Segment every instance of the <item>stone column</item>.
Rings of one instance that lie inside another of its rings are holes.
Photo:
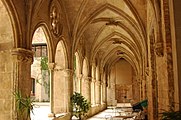
[[[77,87],[77,92],[81,93],[82,89],[82,79],[83,75],[81,74],[80,73],[76,80],[77,84],[78,84]]]
[[[171,29],[170,12],[170,2],[169,0],[165,0],[162,2],[163,6],[163,13],[164,21],[165,37],[166,45],[167,67],[168,83],[168,92],[169,90],[168,95],[169,101],[168,101],[170,106],[174,108],[171,109],[174,109],[175,107],[175,99],[174,95],[176,94],[175,92],[174,79],[174,75],[173,58],[173,47],[172,42],[173,42],[172,38]]]
[[[52,104],[53,102],[53,111],[55,114],[64,113],[70,113],[72,111],[71,108],[70,98],[73,94],[73,71],[70,69],[59,69],[58,65],[57,67],[55,66],[54,72],[53,93]]]
[[[91,91],[90,87],[91,89],[90,85],[92,85],[90,83],[91,77],[83,77],[82,82],[82,95],[89,101],[91,101],[91,92],[89,91]]]
[[[15,48],[17,49],[13,49],[11,52],[13,59],[13,84],[14,82],[13,87],[14,85],[13,91],[17,91],[21,92],[22,96],[25,97],[30,96],[32,86],[31,85],[32,81],[31,80],[31,66],[33,59],[33,52],[31,50],[27,50],[23,48]],[[20,118],[18,119],[20,120],[25,120],[26,116],[27,113],[26,113]],[[15,111],[17,111],[15,102],[14,100],[15,107]]]
[[[48,64],[50,75],[50,79],[49,77],[50,81],[50,108],[51,112],[50,110],[51,113],[47,116],[52,117],[56,116],[54,114],[54,110],[53,112],[54,108],[53,110],[54,103],[53,98],[54,97],[53,94],[54,96],[53,92],[54,94],[53,89],[53,79],[54,69],[54,65],[56,64],[52,63],[50,63]]]
[[[19,90],[21,91],[23,95],[28,95],[29,97],[31,90],[31,66],[33,59],[33,53],[32,51],[21,48],[17,48],[17,49],[12,50],[13,59],[14,65],[13,67],[15,68],[14,71],[15,75],[14,73],[15,89],[15,90]]]
[[[142,75],[142,99],[143,99],[147,98],[146,91],[146,80]]]
[[[175,67],[173,68],[178,70],[178,71],[177,73],[175,69],[174,72],[175,75],[176,73],[175,78],[176,76],[175,81],[174,83],[175,85],[174,93],[175,97],[175,103],[180,103],[176,105],[175,106],[175,107],[177,111],[177,106],[179,106],[180,111],[181,109],[181,94],[180,96],[181,92],[181,55],[180,57],[181,53],[181,33],[180,35],[181,31],[181,26],[180,11],[181,1],[170,1],[171,5],[170,6],[171,11],[170,9],[171,14],[173,10],[173,14],[170,15],[171,20],[170,22],[172,23],[170,23],[172,27],[171,27],[171,31],[173,31],[172,29],[175,29],[175,39],[176,45],[174,45],[174,43],[172,43],[174,47],[175,46],[177,46],[172,48],[173,49],[173,58],[175,57],[176,60],[173,60],[173,64],[176,64],[177,68]],[[173,22],[174,24],[173,20],[172,22],[173,18],[175,22],[175,27],[173,27]],[[173,42],[175,41],[173,39],[172,38]],[[174,52],[175,49],[176,52]],[[173,38],[173,36],[171,37]]]
[[[66,89],[67,87],[65,97],[66,99],[64,103],[65,105],[66,103],[66,112],[69,113],[72,111],[71,107],[71,103],[70,98],[73,94],[73,70],[69,69],[65,69],[67,70],[64,70],[65,80],[65,84],[63,85],[67,86]]]
[[[91,86],[91,104],[94,105],[95,105],[95,97],[96,99],[95,90],[95,81],[92,77]]]
[[[96,81],[96,104],[100,104],[101,102],[101,97],[100,99],[101,94],[100,90],[101,92],[101,82],[100,81]]]
[[[102,84],[102,103],[105,103],[106,101],[106,83],[104,81]]]
[[[100,87],[100,102],[102,105],[103,101],[103,84],[101,80]]]

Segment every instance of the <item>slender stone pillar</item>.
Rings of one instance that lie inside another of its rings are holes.
[[[21,92],[22,96],[25,97],[30,96],[32,86],[30,85],[32,84],[31,77],[31,66],[33,59],[33,52],[31,50],[27,50],[23,48],[15,48],[17,49],[13,49],[11,52],[13,59],[13,76],[14,86],[13,91],[17,91]],[[25,113],[22,117],[17,119],[21,120],[25,120],[26,118],[26,114],[28,113]],[[15,108],[14,106],[15,111],[17,111],[16,106],[16,104],[14,100]]]
[[[103,83],[101,81],[100,88],[100,102],[102,105],[103,101]]]
[[[82,95],[89,101],[91,101],[91,91],[90,93],[91,89],[91,84],[90,83],[91,77],[83,77],[82,84]]]
[[[95,81],[92,77],[91,86],[91,104],[94,105],[95,105],[95,97],[96,99],[95,90]]]
[[[67,89],[66,88],[65,98],[66,98],[64,102],[65,105],[66,103],[66,112],[69,113],[72,111],[71,107],[71,103],[70,98],[73,94],[73,70],[69,69],[65,69],[67,70],[64,70],[65,80],[65,84],[63,85],[65,85]]]
[[[100,81],[96,81],[96,104],[100,104],[101,102],[101,82]]]
[[[80,93],[81,93],[82,89],[82,76],[83,78],[82,74],[79,74],[78,78],[77,76],[77,82],[76,80],[77,84],[77,88],[76,91]]]
[[[51,113],[47,116],[52,117],[56,116],[54,114],[54,110],[53,112],[54,108],[53,110],[54,103],[53,98],[54,93],[53,95],[54,91],[53,93],[53,81],[54,69],[54,65],[56,64],[52,63],[49,63],[48,65],[50,73],[50,111]]]
[[[106,103],[106,83],[104,81],[102,84],[102,103]]]
[[[96,75],[94,74],[96,74],[96,70],[95,63],[92,63],[92,68],[91,72],[92,70],[91,74],[92,72],[91,77],[92,77],[91,84],[91,104],[94,106],[96,103],[96,78],[95,80]]]

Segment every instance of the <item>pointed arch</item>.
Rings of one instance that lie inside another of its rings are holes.
[[[89,68],[88,59],[85,57],[83,61],[83,64],[82,73],[84,76],[88,76],[89,74]]]
[[[19,74],[21,74],[22,80],[24,77],[21,73],[22,69],[17,65],[15,61],[17,60],[16,58],[21,56],[21,55],[25,53],[29,54],[31,52],[24,50],[26,49],[16,49],[18,45],[17,44],[20,37],[19,32],[19,27],[17,23],[18,23],[17,16],[12,15],[17,13],[16,12],[11,10],[15,8],[14,7],[9,1],[1,0],[0,3],[0,73],[1,81],[0,79],[1,103],[1,109],[0,118],[3,119],[15,119],[15,99],[13,95],[17,89],[20,85],[19,84],[20,79],[17,78],[20,76]],[[25,62],[23,65],[24,69],[25,68],[29,65]],[[28,69],[25,76],[25,78],[28,73]],[[23,82],[29,83],[28,82],[29,78],[28,80]],[[22,54],[19,52],[21,50]],[[14,55],[13,57],[13,53],[14,51]],[[32,57],[31,55],[28,56]],[[19,80],[18,82],[17,79]]]
[[[55,60],[54,72],[53,79],[53,106],[53,113],[57,114],[58,113],[65,113],[67,112],[69,108],[68,109],[69,103],[68,95],[69,93],[68,88],[68,84],[69,78],[68,80],[67,76],[69,73],[68,67],[67,54],[67,50],[65,49],[65,45],[63,41],[62,40],[58,42],[56,47]]]
[[[21,26],[19,19],[16,9],[12,2],[13,1],[9,1],[3,0],[1,2],[6,9],[7,13],[8,13],[9,19],[10,19],[13,32],[13,39],[14,37],[13,46],[14,48],[18,48],[21,44],[19,43],[22,43],[23,39],[21,33],[22,35],[22,30],[20,24]]]
[[[33,33],[32,31],[32,33],[31,38],[33,38],[33,36],[36,30],[41,27],[43,31],[46,38],[46,40],[48,51],[48,56],[49,60],[48,58],[49,62],[50,63],[54,62],[54,60],[53,55],[54,57],[53,41],[51,39],[51,34],[49,29],[46,23],[42,22],[41,22],[39,23],[35,26]],[[32,42],[32,40],[34,39],[31,39],[31,44]],[[32,44],[30,45],[31,47],[32,49]]]
[[[34,60],[32,65],[31,66],[31,76],[33,79],[32,83],[36,83],[31,87],[36,89],[34,90],[33,95],[34,96],[36,100],[40,101],[47,100],[45,101],[50,101],[50,82],[52,81],[50,78],[49,70],[48,65],[49,56],[47,55],[51,52],[48,49],[47,41],[49,41],[49,37],[46,32],[43,28],[43,26],[39,26],[34,32],[33,36],[31,40],[32,42],[31,46],[32,50],[34,53]]]
[[[14,41],[15,43],[14,34],[14,29],[12,25],[13,20],[12,22],[11,17],[9,13],[10,13],[2,1],[0,1],[0,9],[1,7],[0,12],[1,12],[0,21],[0,25],[1,23],[0,28],[0,51],[9,50],[13,48],[14,48]]]

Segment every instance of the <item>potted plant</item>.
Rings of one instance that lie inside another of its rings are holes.
[[[164,109],[164,112],[160,113],[161,115],[161,120],[181,120],[181,111],[179,110],[180,111],[175,111],[173,107],[171,105],[169,111],[165,111]]]
[[[84,119],[85,117],[87,112],[89,111],[90,107],[90,102],[88,102],[86,98],[79,93],[75,92],[74,93],[72,97],[71,96],[71,101],[73,112],[73,116],[75,116],[80,120]]]
[[[34,111],[33,110],[33,105],[34,107],[33,101],[30,96],[23,97],[20,91],[17,91],[13,93],[15,97],[16,105],[17,119],[20,120],[28,120],[32,119],[30,117],[30,112]]]

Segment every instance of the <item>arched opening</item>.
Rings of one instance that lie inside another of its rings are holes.
[[[133,69],[132,67],[126,60],[122,59],[118,61],[115,65],[113,69],[115,70],[115,75],[114,73],[115,79],[116,80],[112,82],[115,83],[115,100],[118,102],[116,103],[130,102],[130,100],[133,100],[133,79],[132,81],[133,77]],[[136,89],[139,90],[139,89],[140,88]]]
[[[32,50],[34,54],[33,60],[33,64],[31,66],[31,76],[32,84],[31,96],[39,107],[40,108],[36,108],[35,106],[34,110],[33,108],[34,114],[31,114],[31,118],[36,119],[43,119],[47,118],[49,113],[50,113],[50,72],[48,66],[48,47],[47,43],[49,39],[49,37],[43,27],[38,27],[35,31],[33,35],[32,42]],[[40,113],[44,113],[45,114],[40,114]]]
[[[55,66],[54,71],[53,92],[53,113],[57,114],[60,113],[64,113],[68,112],[69,108],[68,107],[69,96],[68,98],[68,76],[69,72],[67,68],[67,64],[66,53],[65,47],[63,41],[59,41],[57,45],[55,57]]]
[[[14,108],[13,100],[13,96],[14,98],[12,91],[13,93],[15,89],[14,82],[13,73],[14,69],[13,60],[11,53],[12,48],[13,50],[14,42],[14,33],[12,24],[9,13],[4,4],[1,0],[0,3],[0,14],[1,12],[0,19],[0,79],[0,93],[1,93],[0,97],[0,101],[1,107],[0,106],[1,111],[0,116],[1,119],[7,119],[5,118],[12,119],[14,118],[14,110],[11,108]]]
[[[50,81],[49,77],[48,62],[48,53],[47,42],[47,38],[45,33],[42,27],[38,27],[40,28],[37,28],[33,36],[32,45],[32,50],[34,53],[34,61],[31,67],[31,71],[32,83],[34,83],[32,87],[31,95],[34,97],[35,101],[41,102],[45,102],[45,101],[49,102],[50,100]]]
[[[108,90],[107,97],[107,101],[109,104],[110,105],[114,105],[118,103],[134,103],[139,101],[140,99],[140,86],[138,81],[137,83],[137,78],[135,74],[135,72],[132,66],[128,61],[123,58],[122,58],[116,62],[111,68],[111,70],[109,74],[109,78],[108,87],[107,92]]]

